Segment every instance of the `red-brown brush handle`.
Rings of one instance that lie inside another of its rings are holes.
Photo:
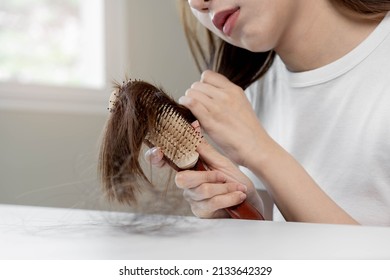
[[[252,205],[248,202],[244,200],[243,202],[239,204],[225,209],[230,216],[232,218],[239,219],[260,220],[264,220],[264,218],[258,210]],[[199,159],[196,164],[191,170],[201,171],[205,171],[207,170],[204,165],[202,161]]]

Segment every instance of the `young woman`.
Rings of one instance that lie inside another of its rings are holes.
[[[178,101],[189,108],[199,121],[201,127],[223,152],[223,156],[206,143],[197,149],[211,170],[206,172],[184,171],[177,174],[176,185],[182,189],[195,215],[204,218],[221,217],[227,215],[221,209],[237,204],[246,198],[270,219],[305,222],[381,225],[390,225],[390,17],[390,1],[340,0],[190,0],[184,4],[207,30],[205,41],[194,38],[198,31],[186,20],[186,30],[194,56],[198,58],[198,66],[205,69],[199,81],[194,83]],[[161,150],[153,149],[146,154],[154,164],[161,165]],[[271,197],[275,206],[272,212],[263,207],[259,194]],[[236,165],[243,166],[242,171]]]

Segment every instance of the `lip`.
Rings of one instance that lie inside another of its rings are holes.
[[[214,15],[212,19],[213,24],[221,31],[229,37],[232,32],[239,13],[240,8],[239,7],[235,7],[235,8],[230,9],[219,12]]]

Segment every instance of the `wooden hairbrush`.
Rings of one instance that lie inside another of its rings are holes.
[[[196,151],[197,145],[201,142],[202,136],[191,125],[196,119],[189,109],[177,103],[162,90],[146,82],[138,80],[132,80],[117,86],[117,90],[111,94],[109,109],[112,114],[123,114],[124,110],[131,112],[130,116],[126,117],[132,119],[128,125],[131,129],[127,133],[130,138],[134,138],[134,134],[138,134],[136,138],[129,141],[141,141],[150,147],[160,147],[164,155],[164,159],[171,167],[177,171],[186,170],[194,170],[203,171],[207,169]],[[241,204],[231,207],[225,209],[232,218],[242,219],[265,220],[258,210],[246,201]]]

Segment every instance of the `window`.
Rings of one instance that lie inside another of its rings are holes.
[[[99,0],[1,0],[0,5],[0,106],[4,108],[25,107],[50,107],[55,110],[60,109],[54,103],[63,108],[67,106],[73,106],[86,108],[95,105],[101,106],[101,102],[105,101],[110,78],[114,73],[109,73],[109,69],[124,68],[117,64],[127,54],[114,49],[115,44],[125,44],[122,37],[126,38],[125,33],[121,36],[120,32],[124,32],[124,8],[126,0],[119,1]]]
[[[51,0],[25,0],[21,1],[3,0],[1,4],[0,21],[0,81],[12,81],[22,83],[46,84],[101,88],[104,84],[103,37],[103,26],[102,1],[96,0],[78,0],[67,1]]]

